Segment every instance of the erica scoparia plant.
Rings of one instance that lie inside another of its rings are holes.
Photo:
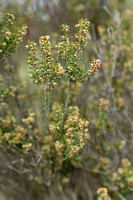
[[[100,68],[101,63],[99,59],[95,59],[92,63],[87,66],[83,64],[81,57],[83,49],[87,42],[87,34],[90,26],[90,22],[81,18],[75,26],[77,31],[72,40],[70,40],[69,31],[70,33],[70,27],[64,23],[61,27],[62,34],[60,38],[60,42],[55,46],[57,55],[56,60],[52,56],[52,52],[50,40],[50,36],[42,36],[39,38],[40,50],[39,54],[35,42],[28,41],[28,43],[25,48],[28,49],[28,57],[27,61],[30,66],[30,76],[33,80],[34,83],[41,86],[43,90],[44,94],[45,115],[47,130],[52,137],[53,142],[55,151],[58,156],[66,160],[68,159],[72,159],[78,154],[85,144],[88,137],[88,128],[89,122],[80,118],[78,108],[74,106],[68,106],[72,85],[80,81],[86,81],[97,72]],[[54,107],[53,110],[50,107],[49,98],[53,89],[57,84],[58,79],[63,79],[63,77],[67,78],[69,82],[67,95],[64,108],[62,110],[60,106],[55,111]],[[51,115],[57,116],[51,119]],[[52,110],[50,113],[49,110]]]

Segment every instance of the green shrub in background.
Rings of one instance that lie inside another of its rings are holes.
[[[14,53],[15,51],[15,50],[18,46],[20,42],[22,42],[23,37],[26,33],[27,25],[23,25],[22,27],[15,27],[13,23],[14,23],[14,19],[15,19],[14,15],[10,13],[6,13],[3,17],[0,22],[0,62],[4,60],[4,58],[9,57],[13,51]]]
[[[34,120],[35,114],[31,111],[27,109],[25,109],[25,107],[22,103],[21,95],[23,94],[24,96],[24,91],[23,82],[19,87],[16,81],[16,77],[14,76],[15,72],[13,66],[8,63],[8,61],[7,60],[6,64],[3,62],[6,58],[11,56],[11,53],[15,52],[15,51],[18,46],[20,42],[22,42],[23,37],[26,33],[27,26],[25,25],[24,25],[20,28],[15,26],[14,23],[14,19],[15,19],[14,15],[10,13],[6,13],[2,18],[0,24],[0,60],[2,68],[3,73],[4,71],[4,76],[0,75],[0,115],[1,113],[0,122],[0,140],[1,148],[4,149],[15,146],[19,149],[17,150],[28,151],[31,146],[32,145],[30,141],[31,141],[32,135],[30,137],[31,128],[31,124],[33,124],[35,120],[35,118]],[[29,117],[28,115],[29,112]]]

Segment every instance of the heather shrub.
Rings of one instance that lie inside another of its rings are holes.
[[[83,49],[87,42],[87,34],[90,24],[85,18],[85,20],[81,19],[78,24],[75,25],[77,32],[74,36],[74,41],[69,38],[70,27],[63,24],[61,27],[62,35],[60,38],[60,42],[53,48],[56,49],[56,58],[52,58],[52,52],[50,40],[50,36],[41,36],[39,40],[40,48],[40,56],[37,50],[36,43],[29,41],[25,48],[29,49],[28,54],[28,58],[27,60],[30,65],[30,77],[33,79],[34,83],[41,86],[44,94],[44,111],[46,127],[48,131],[52,138],[54,148],[57,155],[62,157],[63,160],[70,160],[74,158],[80,151],[84,147],[85,141],[88,137],[87,132],[87,128],[90,123],[85,120],[79,119],[79,113],[78,108],[73,106],[69,107],[69,101],[72,85],[74,85],[80,81],[86,81],[98,71],[100,67],[100,60],[95,59],[94,61],[87,66],[82,62],[81,56]],[[58,84],[58,79],[64,78],[68,80],[68,87],[67,96],[64,105],[65,105],[63,109],[61,107],[57,108],[52,114],[52,109],[50,103],[50,96],[52,96],[53,91],[54,87]],[[52,116],[49,120],[49,115]]]
[[[30,41],[35,33],[35,42],[28,41],[26,47],[23,42],[20,49],[18,46],[26,32],[26,25],[19,27],[15,24],[14,15],[8,13],[1,16],[0,27],[0,69],[1,73],[0,78],[0,153],[1,160],[0,165],[0,192],[4,193],[8,199],[52,199],[86,199],[111,200],[132,199],[133,178],[132,153],[132,55],[132,8],[126,8],[125,11],[120,9],[120,13],[114,10],[116,5],[112,3],[112,7],[104,6],[104,11],[108,16],[105,20],[103,25],[96,25],[96,27],[86,19],[80,19],[73,29],[66,24],[61,25],[61,31],[57,30],[58,33],[52,34],[52,24],[50,31],[50,37],[44,25],[44,36],[39,36],[39,43],[37,42],[38,32],[35,31],[39,25],[37,21],[31,24],[29,19],[28,33],[26,36]],[[25,81],[21,80],[18,73],[21,62],[26,72],[23,76]],[[79,16],[82,16],[80,9],[87,8],[82,4],[78,7],[73,6],[71,13],[76,13],[79,8]],[[25,59],[26,50],[22,51],[24,45],[27,50],[27,61],[29,69],[29,80],[26,65],[21,61]],[[16,62],[18,54],[14,54],[16,51],[22,53],[22,60]],[[95,20],[100,24],[99,10],[96,13]],[[41,16],[34,15],[34,19]],[[25,20],[26,15],[21,19]],[[26,8],[30,8],[30,3]]]

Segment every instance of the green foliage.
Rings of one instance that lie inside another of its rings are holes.
[[[98,196],[99,196],[98,199],[99,200],[111,200],[111,199],[108,194],[108,192],[106,188],[99,188],[97,192]]]
[[[11,53],[15,51],[15,50],[18,46],[21,41],[22,41],[23,37],[26,33],[27,25],[23,25],[21,28],[17,27],[17,29],[14,25],[14,22],[13,22],[15,18],[13,14],[9,13],[6,13],[3,17],[0,22],[0,63],[5,57],[9,57],[11,54]]]

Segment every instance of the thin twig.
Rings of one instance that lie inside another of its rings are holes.
[[[49,112],[49,102],[48,102],[47,101],[47,89],[49,88],[43,87],[44,91],[44,95],[45,109],[45,113],[46,123],[47,129],[52,138],[53,146],[55,157],[55,165],[57,165],[57,157],[55,145],[54,135],[52,133],[49,127],[49,118],[48,120]],[[49,101],[49,98],[48,100]]]
[[[52,137],[52,138],[54,142],[53,135],[50,130],[49,127],[49,119],[48,121],[49,109],[47,103],[47,90],[48,89],[44,88],[44,96],[45,108],[45,112],[46,122],[47,128],[49,132]]]
[[[17,37],[10,45],[7,49],[5,53],[2,57],[0,61],[1,63],[7,55],[8,52],[14,43],[15,42],[16,42]]]
[[[62,119],[61,124],[61,131],[63,128],[63,126],[65,118],[67,111],[69,101],[71,88],[72,84],[71,80],[69,81],[68,92],[66,100],[65,107],[65,108]]]

